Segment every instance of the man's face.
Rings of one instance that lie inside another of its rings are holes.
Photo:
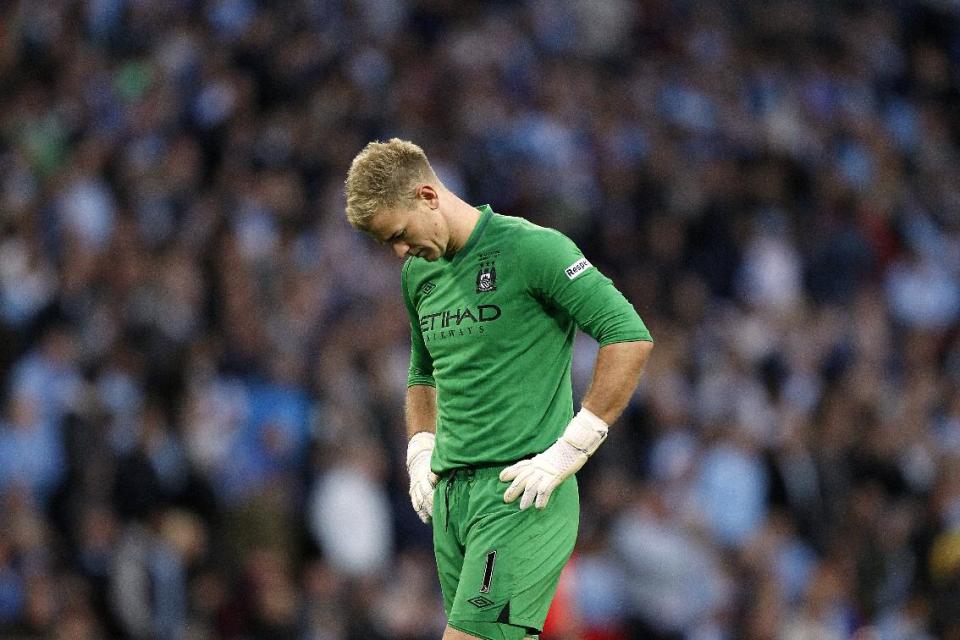
[[[422,200],[418,198],[413,207],[408,209],[403,207],[379,212],[369,223],[367,232],[379,242],[383,244],[389,244],[398,257],[413,256],[432,261],[439,259],[446,252],[449,241],[449,232],[442,216],[437,209],[432,209]]]

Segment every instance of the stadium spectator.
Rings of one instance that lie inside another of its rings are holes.
[[[677,637],[861,637],[869,633],[893,640],[960,637],[960,472],[960,11],[950,2],[558,2],[160,0],[16,0],[0,4],[0,630],[4,637],[376,638],[438,638],[438,586],[406,500],[401,403],[409,344],[396,279],[376,277],[400,266],[343,222],[342,177],[354,153],[369,139],[412,138],[430,150],[440,178],[467,199],[562,230],[619,283],[658,339],[657,352],[601,463],[583,468],[584,526],[565,592],[588,638]],[[324,507],[357,498],[357,521],[381,523],[353,546],[329,543],[343,528]],[[594,352],[578,341],[573,372],[581,394]],[[139,576],[130,607],[116,607],[118,576]],[[362,484],[335,482],[344,464],[366,469]],[[144,605],[146,583],[156,586],[157,601]],[[632,489],[603,498],[611,485]]]

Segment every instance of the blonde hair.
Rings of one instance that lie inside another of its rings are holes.
[[[366,229],[370,220],[379,212],[394,207],[407,199],[413,200],[418,182],[437,179],[422,148],[411,142],[392,137],[388,142],[371,142],[353,159],[345,181],[346,215],[350,223],[358,229]]]

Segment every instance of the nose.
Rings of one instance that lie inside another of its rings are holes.
[[[404,257],[410,249],[410,247],[407,243],[401,242],[397,242],[392,245],[395,254],[399,257]]]

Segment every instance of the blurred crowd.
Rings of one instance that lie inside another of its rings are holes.
[[[960,11],[956,2],[602,0],[85,0],[13,0],[0,6],[0,638],[436,640],[444,624],[429,535],[407,502],[402,407],[410,342],[399,290],[399,260],[347,226],[341,185],[350,160],[369,140],[401,136],[423,145],[444,183],[470,201],[563,230],[625,291],[659,342],[642,384],[608,442],[582,472],[582,531],[543,640],[716,639],[960,639]],[[596,346],[578,338],[574,367],[578,395],[588,381]]]

